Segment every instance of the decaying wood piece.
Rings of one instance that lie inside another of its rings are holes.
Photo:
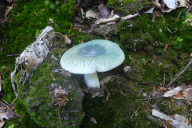
[[[114,17],[108,18],[101,18],[95,21],[95,24],[100,24],[110,22],[118,21],[120,17],[117,15],[112,16]]]
[[[27,79],[30,75],[30,70],[35,69],[43,62],[44,58],[48,55],[49,51],[49,49],[47,45],[51,45],[48,43],[50,43],[47,37],[51,38],[53,37],[52,34],[54,31],[54,30],[51,26],[47,26],[40,35],[36,41],[27,47],[26,48],[20,55],[20,56],[16,58],[15,64],[15,68],[13,72],[11,74],[11,81],[14,92],[17,98],[18,95],[16,91],[13,78],[15,74],[18,69],[18,65],[23,64],[26,70],[24,73],[25,74],[26,72]]]
[[[124,17],[121,17],[122,20],[127,20],[133,18],[140,15],[138,14],[140,13],[137,13],[133,15],[128,15]]]

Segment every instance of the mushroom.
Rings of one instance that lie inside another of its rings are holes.
[[[65,52],[61,58],[60,63],[62,68],[72,73],[77,74],[84,74],[84,76],[85,82],[88,87],[91,87],[100,88],[99,79],[97,75],[97,71],[99,72],[103,72],[108,71],[118,66],[124,62],[125,56],[123,52],[118,45],[110,41],[106,40],[97,39],[84,43],[80,44],[71,48],[67,51]]]

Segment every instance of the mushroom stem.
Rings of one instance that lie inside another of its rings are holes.
[[[97,72],[89,74],[84,74],[84,77],[87,87],[91,87],[100,88],[99,79],[97,75]]]

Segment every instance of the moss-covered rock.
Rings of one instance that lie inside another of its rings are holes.
[[[115,9],[115,11],[116,11],[118,15],[123,16],[128,15],[134,13],[136,13],[142,10],[148,9],[154,6],[152,3],[153,2],[148,2],[140,0],[132,1],[134,0],[128,0],[122,1],[118,0],[120,1],[109,0],[107,4],[107,7]]]
[[[44,127],[78,127],[81,121],[84,116],[84,112],[82,112],[82,100],[84,95],[77,81],[71,79],[70,75],[66,75],[67,72],[62,69],[59,62],[59,58],[58,60],[54,59],[57,58],[62,54],[63,54],[66,49],[65,43],[61,40],[56,39],[52,41],[52,50],[51,48],[52,53],[47,56],[44,61],[37,69],[33,71],[29,77],[25,76],[29,73],[24,73],[23,71],[19,71],[16,76],[15,81],[17,85],[18,96],[19,100],[25,106],[27,111],[31,117],[39,126]],[[56,58],[52,58],[53,54]],[[16,109],[18,105],[16,102]],[[24,77],[21,79],[19,78]]]

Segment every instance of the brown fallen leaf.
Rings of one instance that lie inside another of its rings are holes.
[[[54,78],[53,71],[51,73],[51,78],[55,81],[57,79]]]
[[[59,98],[60,97],[64,95],[68,95],[68,92],[62,89],[56,89],[54,90],[55,94],[55,97]]]
[[[71,44],[71,40],[69,39],[67,35],[63,35],[63,36],[65,40],[66,44]]]
[[[157,87],[157,90],[161,92],[165,92],[167,89],[163,87]]]
[[[172,128],[173,127],[171,123],[174,121],[170,120],[166,120],[166,124],[168,128]]]
[[[170,43],[166,44],[166,47],[165,45],[164,50],[168,48],[169,44]]]
[[[192,98],[192,89],[188,89],[188,91],[187,92],[189,97]]]
[[[59,101],[67,101],[69,100],[65,97],[66,98],[58,98]]]
[[[183,96],[182,91],[183,90],[181,90],[177,93],[176,98],[182,97]]]
[[[97,122],[95,118],[93,117],[89,120],[95,124],[97,124]]]
[[[188,120],[188,125],[192,124],[191,123],[191,117],[189,117]]]

